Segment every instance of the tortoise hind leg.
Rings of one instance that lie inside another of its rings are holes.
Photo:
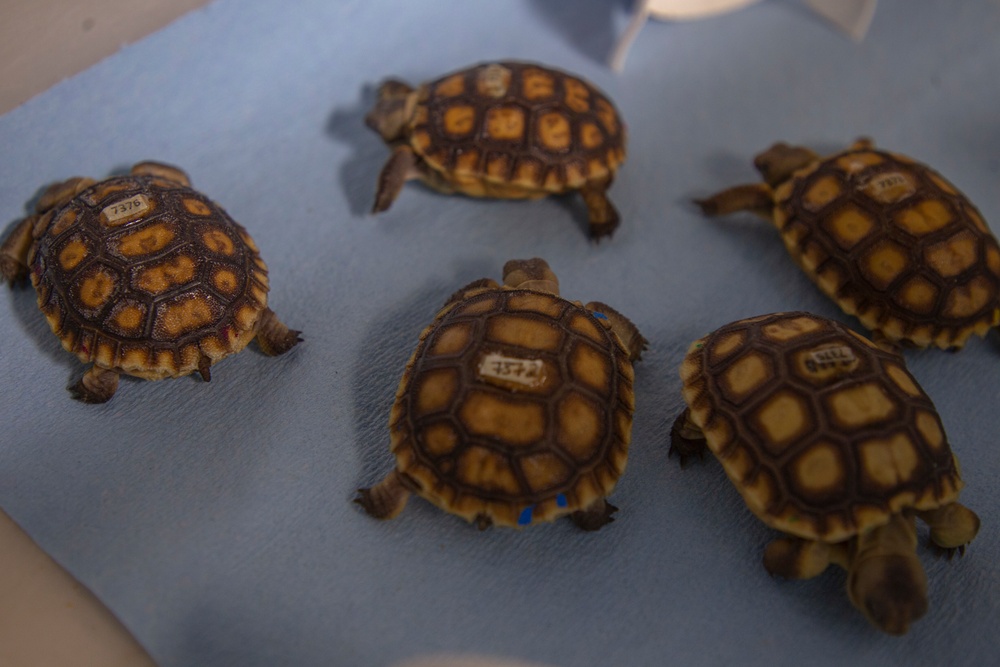
[[[791,579],[808,579],[819,575],[833,562],[840,560],[840,555],[833,552],[841,546],[789,536],[773,540],[766,547],[762,564],[771,575]]]
[[[673,423],[670,434],[671,445],[668,454],[668,458],[677,452],[682,469],[690,458],[696,456],[700,459],[704,459],[704,454],[707,447],[707,442],[702,431],[690,418],[690,409],[686,408]]]
[[[591,503],[588,507],[576,511],[570,514],[571,520],[580,528],[587,531],[595,531],[608,524],[614,520],[612,516],[619,508],[607,502],[603,497]]]
[[[607,196],[607,190],[611,184],[611,178],[595,184],[587,184],[582,187],[580,192],[588,211],[589,228],[590,236],[593,240],[598,241],[604,237],[610,237],[620,224],[620,217],[618,212]]]
[[[94,365],[84,374],[80,381],[70,388],[76,398],[86,403],[103,403],[108,401],[116,392],[119,382],[119,375],[116,371],[99,367]]]
[[[891,339],[881,330],[875,329],[870,332],[870,339],[879,349],[896,354],[902,354],[902,346],[898,342]]]
[[[300,331],[290,329],[279,320],[276,315],[270,308],[266,308],[260,318],[256,339],[261,351],[268,356],[276,356],[285,353],[301,341]]]
[[[398,471],[394,469],[380,482],[371,488],[360,488],[354,502],[358,504],[372,517],[380,519],[391,519],[398,515],[404,508],[411,494],[410,490],[405,485]]]

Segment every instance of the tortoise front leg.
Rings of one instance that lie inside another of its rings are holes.
[[[641,360],[642,352],[648,348],[648,340],[644,338],[634,323],[612,307],[601,302],[594,301],[586,304],[585,308],[593,313],[598,317],[604,317],[612,330],[625,346],[629,354],[629,359],[634,362]]]
[[[154,161],[144,161],[134,165],[131,169],[131,174],[136,175],[145,175],[163,178],[173,181],[187,187],[191,186],[190,179],[186,172],[173,165],[163,163]]]
[[[89,177],[74,177],[48,186],[41,196],[36,204],[36,212],[43,213],[68,202],[83,191],[97,182]]]
[[[580,191],[588,211],[590,237],[597,242],[604,237],[610,237],[620,224],[620,215],[607,196],[607,190],[611,184],[611,179],[609,178],[601,182],[584,185]]]
[[[103,403],[108,401],[116,392],[119,382],[119,375],[117,371],[103,368],[93,365],[83,376],[79,382],[70,388],[76,398],[86,403]]]
[[[585,508],[574,512],[569,515],[571,520],[580,528],[587,531],[595,531],[608,524],[613,521],[612,515],[619,510],[617,507],[607,502],[605,498],[600,498]]]
[[[358,489],[358,495],[353,501],[362,506],[367,513],[375,518],[382,519],[391,519],[398,515],[404,508],[411,494],[398,471],[394,469],[379,483],[372,487]]]
[[[279,320],[276,315],[270,308],[266,308],[260,317],[256,339],[261,351],[268,356],[275,356],[285,353],[301,341],[300,331],[290,329]]]
[[[833,562],[842,563],[846,568],[846,546],[842,544],[833,545],[818,541],[787,536],[771,541],[766,547],[762,564],[771,575],[791,579],[808,579],[819,575]]]
[[[930,527],[930,539],[933,544],[944,551],[950,557],[956,549],[960,555],[964,553],[965,546],[975,538],[980,526],[980,519],[974,512],[957,502],[953,502],[933,510],[917,511],[917,515]]]
[[[27,277],[28,273],[27,259],[32,242],[32,228],[38,216],[29,216],[16,225],[7,236],[0,247],[0,278],[12,286]]]
[[[702,431],[690,418],[690,409],[686,408],[673,423],[670,434],[671,445],[668,454],[668,459],[676,452],[679,457],[681,466],[684,467],[689,459],[695,456],[702,460],[707,446],[707,442]]]
[[[443,307],[446,307],[457,302],[465,299],[469,293],[481,290],[499,289],[499,285],[495,280],[488,278],[482,278],[466,285],[452,294],[445,303]]]
[[[773,220],[773,191],[766,183],[736,186],[722,191],[707,198],[694,200],[704,214],[708,216],[718,216],[740,211],[750,211],[767,220]]]
[[[406,181],[420,176],[416,166],[418,160],[411,147],[407,145],[401,145],[396,147],[380,173],[372,213],[378,213],[388,210],[401,191]]]

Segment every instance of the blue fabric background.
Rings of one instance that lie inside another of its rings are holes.
[[[773,229],[748,215],[705,221],[687,201],[728,185],[756,180],[751,157],[780,138],[832,153],[861,134],[931,164],[965,191],[996,230],[1000,222],[1000,4],[994,0],[882,0],[866,42],[852,44],[795,2],[775,0],[723,17],[683,24],[651,23],[642,31],[621,76],[603,64],[632,3],[606,0],[421,1],[217,0],[0,118],[0,226],[23,217],[42,185],[75,175],[106,176],[148,158],[176,163],[253,234],[271,268],[271,306],[307,340],[290,355],[272,360],[252,349],[215,367],[211,384],[189,378],[159,383],[124,380],[114,401],[98,407],[74,403],[65,389],[83,370],[48,331],[30,289],[0,290],[0,505],[122,619],[162,666],[384,665],[404,657],[441,650],[502,654],[567,667],[622,665],[994,665],[1000,652],[998,632],[1000,489],[1000,354],[995,333],[960,353],[906,352],[910,368],[936,402],[968,483],[961,499],[983,519],[983,530],[964,558],[947,562],[920,548],[930,583],[930,611],[904,639],[880,635],[848,604],[839,570],[802,583],[771,580],[759,563],[771,532],[749,513],[715,461],[682,469],[666,456],[669,425],[682,406],[676,369],[690,341],[731,320],[772,311],[802,309],[847,321],[792,264]],[[479,531],[417,499],[394,522],[376,523],[350,502],[356,487],[377,481],[391,465],[386,422],[399,376],[420,331],[455,288],[483,276],[497,278],[507,258],[547,257],[569,298],[606,301],[634,319],[652,345],[637,371],[637,410],[629,468],[610,499],[622,509],[613,525],[590,535],[565,522],[528,529]],[[624,222],[611,242],[589,242],[580,201],[499,202],[442,196],[411,183],[386,215],[366,214],[387,148],[362,123],[376,84],[390,74],[415,83],[477,61],[503,57],[537,60],[585,75],[615,99],[631,130],[630,156],[611,192]]]

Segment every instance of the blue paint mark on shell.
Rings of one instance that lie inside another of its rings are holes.
[[[557,495],[556,499],[557,507],[564,508],[568,506],[568,501],[565,495],[561,493]]]
[[[608,318],[605,314],[598,312],[595,311],[592,313],[595,318],[601,319],[608,320]]]
[[[533,518],[533,512],[534,506],[528,506],[523,510],[519,516],[518,521],[518,525],[522,526],[531,525]]]

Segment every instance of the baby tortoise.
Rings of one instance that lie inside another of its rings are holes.
[[[523,199],[580,191],[588,210],[591,238],[610,236],[619,225],[619,215],[605,194],[625,157],[626,129],[611,101],[591,84],[575,76],[537,64],[507,61],[480,64],[445,76],[414,89],[401,81],[389,80],[380,85],[377,102],[365,120],[394,150],[381,172],[373,212],[386,211],[398,195],[405,181],[415,178],[444,193],[461,193],[472,196]]]
[[[672,448],[683,460],[708,448],[715,455],[753,513],[768,525],[787,534],[769,543],[764,553],[764,566],[771,574],[791,578],[812,578],[834,563],[848,571],[847,590],[851,602],[876,626],[889,634],[903,634],[927,609],[927,580],[916,554],[916,516],[929,524],[931,543],[944,550],[962,550],[978,534],[979,518],[956,500],[963,481],[933,404],[896,354],[882,349],[838,323],[803,312],[773,314],[734,322],[692,343],[680,370],[687,407],[671,430]]]
[[[858,140],[847,150],[823,159],[807,149],[778,143],[754,160],[766,183],[733,187],[697,203],[707,215],[718,215],[749,209],[775,223],[790,254],[822,291],[836,301],[845,312],[858,318],[879,344],[890,350],[899,344],[923,348],[934,345],[944,349],[960,349],[972,333],[983,335],[1000,321],[1000,247],[978,211],[962,193],[935,171],[905,156],[875,149],[869,140]]]
[[[19,222],[0,246],[0,276],[11,284],[29,275],[37,293],[38,305],[65,349],[92,366],[71,390],[84,402],[103,403],[117,391],[120,373],[152,380],[183,376],[196,371],[208,382],[212,365],[243,348],[255,337],[264,354],[281,355],[299,342],[298,331],[289,330],[267,306],[268,272],[251,237],[222,208],[191,187],[186,173],[172,166],[144,161],[134,166],[129,174],[100,181],[77,177],[49,187],[37,202],[36,213]]]
[[[423,333],[402,377],[390,418],[391,447],[397,466],[375,487],[360,490],[356,500],[372,517],[391,518],[401,512],[412,492],[484,529],[491,525],[521,527],[569,515],[582,529],[595,530],[611,521],[616,508],[605,501],[626,466],[634,406],[632,362],[638,360],[647,343],[632,323],[610,307],[594,302],[584,305],[560,297],[557,278],[543,259],[507,261],[502,286],[487,278],[472,283],[455,293]]]

